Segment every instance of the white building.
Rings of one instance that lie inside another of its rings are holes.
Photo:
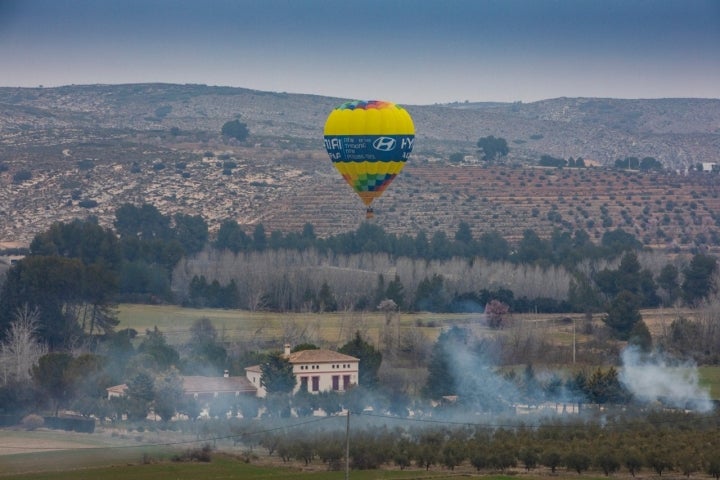
[[[256,390],[245,377],[230,377],[226,370],[224,377],[190,376],[181,376],[183,390],[183,394],[196,400],[200,401],[204,405],[216,398],[225,396],[238,397],[242,395],[257,395]],[[110,387],[106,389],[108,399],[116,397],[123,397],[127,395],[127,383]]]
[[[345,391],[359,383],[359,359],[335,351],[322,349],[306,350],[291,353],[289,344],[285,344],[283,356],[292,364],[296,382],[293,394],[301,390],[316,393],[328,391]],[[267,393],[265,389],[261,384],[261,378],[262,374],[260,364],[246,368],[246,376],[250,383],[257,389],[257,397],[265,397]]]

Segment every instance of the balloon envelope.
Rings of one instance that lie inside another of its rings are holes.
[[[324,130],[325,147],[335,167],[368,207],[387,187],[401,171],[412,150],[414,139],[414,125],[409,113],[402,107],[387,101],[372,100],[346,102],[335,108],[328,116]]]

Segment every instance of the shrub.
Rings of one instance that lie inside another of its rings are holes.
[[[485,312],[487,320],[488,325],[490,328],[497,329],[501,327],[505,318],[509,311],[508,305],[493,298],[486,306]]]
[[[34,430],[43,426],[44,424],[44,419],[40,416],[35,414],[31,414],[24,417],[21,422],[22,426],[27,430]]]
[[[194,461],[205,462],[211,462],[211,453],[212,448],[210,444],[204,444],[201,448],[188,449],[184,453],[176,455],[172,457],[172,461],[177,462],[190,462]]]
[[[236,119],[236,120],[226,122],[222,127],[221,132],[223,136],[234,138],[240,141],[245,141],[249,135],[249,130],[245,124]]]
[[[85,199],[87,200],[82,200],[78,202],[78,206],[88,209],[94,208],[98,206],[98,202],[94,200],[90,199]]]
[[[26,170],[22,170],[17,172],[13,175],[13,180],[12,180],[14,184],[18,184],[31,179],[32,178],[32,174],[30,171]]]

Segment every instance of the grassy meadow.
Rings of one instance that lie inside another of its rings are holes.
[[[116,329],[133,328],[141,334],[156,326],[166,337],[171,344],[180,344],[188,340],[191,326],[198,318],[209,318],[221,336],[228,340],[256,341],[265,343],[274,341],[278,342],[278,348],[282,348],[281,342],[292,334],[301,331],[307,331],[320,341],[332,345],[341,345],[352,337],[358,329],[372,341],[377,341],[380,330],[385,323],[385,315],[379,312],[288,313],[258,312],[239,310],[185,308],[172,305],[151,305],[121,304],[118,311],[119,325]],[[449,325],[477,323],[478,314],[440,314],[428,313],[408,314],[400,313],[399,318],[400,329],[419,327],[433,341],[437,336],[442,326]]]
[[[134,459],[125,454],[109,458],[103,454],[98,457],[100,461],[105,462],[105,466],[97,466],[97,462],[78,464],[73,469],[65,469],[62,465],[68,462],[62,458],[67,455],[74,456],[74,451],[51,454],[44,454],[33,456],[36,467],[26,473],[19,473],[4,469],[0,470],[0,478],[11,480],[153,480],[161,479],[192,480],[222,479],[227,480],[270,480],[274,479],[293,480],[339,480],[345,477],[344,471],[328,471],[326,466],[318,463],[302,468],[298,466],[291,467],[246,463],[243,458],[225,454],[213,454],[211,462],[171,462],[167,460],[167,453],[157,452],[158,457],[146,456],[137,451],[133,452]],[[352,470],[349,477],[353,480],[420,480],[427,479],[440,480],[478,476],[472,470],[465,468],[452,471],[435,466],[428,471],[414,468],[402,471],[397,469],[363,470]],[[482,477],[487,480],[509,480],[517,477],[519,472],[504,475],[483,473]],[[524,472],[520,475],[527,480],[534,480],[548,477],[546,472],[538,470],[531,472]],[[602,477],[590,473],[582,476],[583,480],[594,480]],[[577,474],[561,471],[554,476],[566,476],[576,478]],[[3,463],[7,457],[0,457],[0,467],[8,465]],[[52,461],[61,461],[61,465],[53,466]]]
[[[697,369],[699,370],[700,384],[703,388],[708,388],[712,399],[720,400],[720,366],[701,366]]]
[[[165,334],[170,343],[178,344],[187,341],[191,325],[199,318],[209,318],[217,330],[228,340],[270,340],[281,339],[297,329],[310,329],[319,340],[330,344],[343,343],[358,329],[375,341],[386,320],[385,314],[377,312],[278,313],[274,312],[203,308],[186,308],[174,305],[120,304],[118,308],[119,325],[117,329],[134,328],[141,334],[156,327]],[[483,315],[478,313],[438,313],[420,312],[396,314],[400,329],[422,328],[433,341],[444,326],[457,325],[471,326],[474,331],[483,330],[487,334],[497,333],[482,324]],[[562,318],[569,318],[580,321],[585,317],[581,314],[511,314],[511,323],[523,322],[527,325],[547,327],[557,344],[569,344],[572,340],[572,324],[558,322]],[[694,318],[693,310],[677,310],[657,309],[641,311],[642,316],[653,336],[661,334],[664,327],[679,316]],[[593,322],[601,322],[601,315],[596,315]]]

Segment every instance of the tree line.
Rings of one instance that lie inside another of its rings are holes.
[[[423,424],[422,420],[411,423],[361,413],[353,418],[350,439],[350,468],[361,470],[392,466],[402,469],[443,470],[455,471],[460,466],[479,472],[508,472],[516,467],[531,473],[543,468],[556,475],[560,469],[579,474],[599,472],[607,476],[623,471],[634,477],[643,472],[651,472],[659,476],[672,472],[688,476],[704,473],[720,478],[720,458],[717,447],[717,417],[710,418],[676,413],[654,413],[647,417],[621,418],[611,410],[602,426],[597,420],[543,419],[536,425],[512,425],[494,426],[490,420],[486,425],[463,421],[462,427],[438,420],[434,424]],[[251,446],[259,446],[286,462],[317,463],[325,464],[331,470],[341,470],[344,465],[344,432],[323,426],[297,431],[290,429],[281,434],[271,433],[255,435],[256,425],[239,421],[218,427],[226,435],[236,434]]]
[[[507,144],[506,139],[491,135],[481,138],[477,141],[478,153],[483,161],[491,163],[500,158],[507,156],[510,150]],[[646,156],[642,158],[632,156],[618,159],[614,163],[615,169],[650,171],[659,171],[663,169],[662,163],[655,158],[650,156]],[[548,154],[543,154],[538,161],[538,165],[543,167],[564,168],[562,167],[577,168],[585,168],[586,164],[582,156],[575,159],[572,156],[567,159],[555,157]],[[450,161],[454,163],[462,162],[464,156],[460,153],[455,153],[450,156]],[[535,135],[530,138],[543,138],[539,135]],[[697,168],[698,171],[702,171],[702,168]]]
[[[629,170],[627,169],[646,171],[657,171],[662,170],[662,163],[653,157],[644,157],[641,159],[637,157],[624,157],[626,158],[616,160],[614,164],[615,168]]]
[[[717,258],[699,252],[684,264],[675,260],[645,262],[648,253],[636,238],[620,229],[606,232],[596,245],[583,230],[570,233],[557,230],[546,240],[528,228],[516,245],[511,245],[496,232],[486,232],[475,238],[469,225],[462,221],[452,238],[438,231],[429,239],[422,230],[414,236],[389,234],[376,224],[364,223],[355,231],[318,239],[309,223],[301,232],[266,232],[259,223],[249,235],[233,220],[224,221],[214,240],[209,237],[207,224],[201,216],[161,214],[154,206],[124,204],[117,209],[114,229],[100,227],[94,218],[54,224],[32,240],[29,255],[10,268],[0,290],[0,340],[20,308],[38,309],[40,334],[53,349],[85,335],[112,331],[117,322],[112,309],[116,302],[177,302],[188,306],[296,311],[374,310],[385,300],[391,300],[399,311],[482,312],[494,300],[509,312],[607,312],[607,322],[621,339],[628,339],[639,322],[638,309],[681,304],[696,307],[717,289]],[[502,315],[493,319],[502,327]],[[642,330],[633,335],[640,338],[646,335]]]
[[[125,204],[116,211],[115,230],[101,227],[94,218],[55,223],[47,230],[36,235],[31,242],[28,255],[8,270],[0,288],[0,339],[4,338],[9,326],[19,309],[27,308],[37,311],[39,333],[52,349],[63,348],[86,335],[110,332],[117,323],[113,306],[120,301],[157,301],[171,298],[170,289],[172,270],[182,257],[196,253],[203,248],[207,239],[207,225],[201,217],[178,214],[172,217],[162,215],[156,208],[146,205],[139,207]]]

